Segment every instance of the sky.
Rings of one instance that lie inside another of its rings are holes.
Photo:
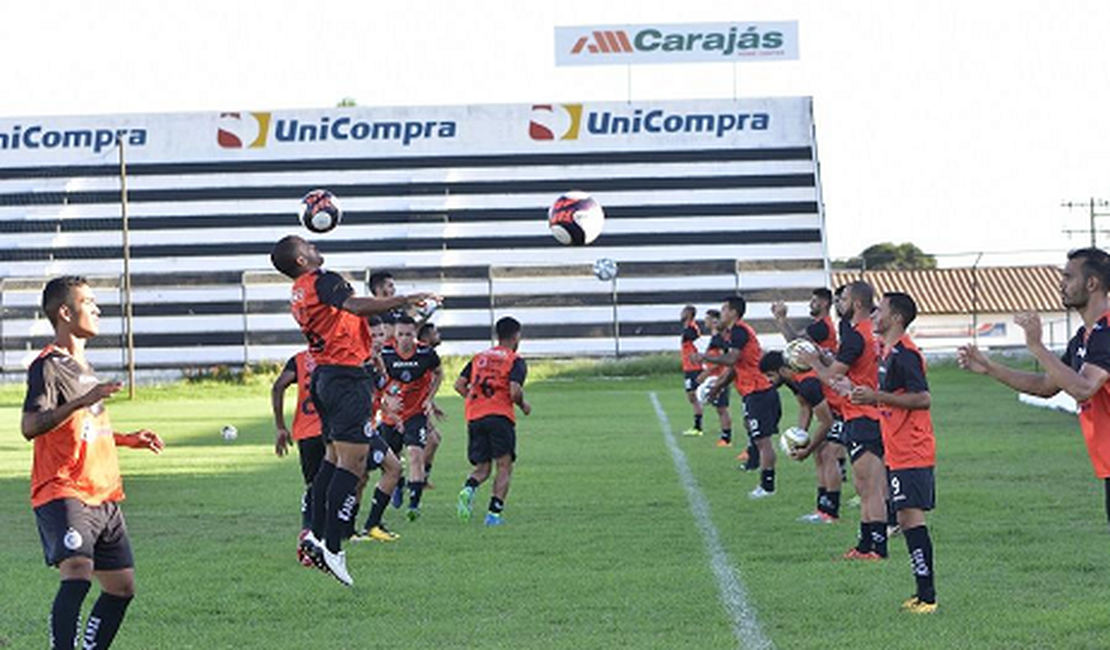
[[[947,266],[982,264],[1061,262],[1065,250],[1089,243],[1088,233],[1065,235],[1063,229],[1087,229],[1088,210],[1061,208],[1061,202],[1110,197],[1110,42],[1105,36],[1110,4],[1104,0],[993,3],[950,0],[923,2],[801,0],[755,1],[588,1],[532,2],[527,0],[308,2],[238,0],[82,1],[37,0],[5,3],[1,15],[8,26],[0,45],[4,82],[0,113],[4,117],[328,107],[349,96],[364,106],[555,102],[791,96],[813,96],[829,248],[832,258],[846,258],[879,241],[912,242]],[[554,67],[554,27],[574,25],[762,21],[798,20],[800,60],[738,64]],[[1110,231],[1108,207],[1099,226]]]

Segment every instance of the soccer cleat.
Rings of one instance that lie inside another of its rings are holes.
[[[371,527],[370,529],[361,531],[350,539],[354,542],[365,542],[369,541],[390,542],[397,541],[400,537],[400,535],[389,530],[382,524]]]
[[[895,524],[893,525],[889,525],[886,527],[887,535],[888,539],[902,535],[902,529],[900,525]]]
[[[421,512],[419,508],[411,507],[407,510],[406,515],[407,519],[412,522],[416,521],[420,516]]]
[[[297,554],[298,561],[301,565],[308,568],[313,568],[317,565],[305,546],[305,539],[313,534],[310,529],[305,529],[298,535]]]
[[[921,600],[916,596],[905,601],[901,606],[902,610],[910,613],[919,614],[930,614],[936,612],[938,606],[936,602],[929,603]]]
[[[746,463],[749,459],[749,454],[747,449],[744,449],[741,453],[737,455],[736,460],[740,462],[744,462]]]
[[[815,524],[832,524],[837,522],[838,518],[820,511],[814,511],[814,512],[803,515],[797,519],[800,522]]]
[[[776,493],[773,491],[767,491],[761,485],[752,490],[748,495],[750,499],[756,500],[766,498],[774,495]]]
[[[499,526],[503,524],[503,520],[500,513],[495,513],[491,512],[486,515],[484,523],[485,523],[485,526],[490,527]]]
[[[393,491],[391,499],[391,503],[393,508],[398,509],[402,507],[404,499],[403,489],[399,483]]]
[[[458,494],[457,501],[457,514],[460,520],[464,522],[469,521],[472,515],[473,498],[475,494],[474,490],[468,487],[464,487]]]
[[[323,562],[327,571],[341,583],[348,587],[353,585],[353,579],[347,570],[346,565],[346,556],[344,550],[334,554],[325,547],[322,550]]]
[[[326,572],[327,569],[324,563],[323,555],[324,547],[311,531],[306,531],[299,544],[298,555],[303,566],[316,568]]]
[[[840,559],[847,560],[873,561],[886,559],[874,551],[865,552],[861,552],[855,547],[851,547]]]
[[[704,433],[701,429],[695,428],[691,428],[684,431],[681,435],[691,437],[700,437],[704,435]]]
[[[716,442],[716,446],[720,448],[731,448],[733,445],[731,440],[726,440],[722,438]]]

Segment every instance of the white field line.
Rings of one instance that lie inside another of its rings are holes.
[[[667,416],[661,405],[655,392],[651,392],[650,397],[675,466],[688,499],[692,513],[709,555],[710,566],[719,588],[721,601],[731,621],[734,634],[742,648],[761,649],[773,648],[774,644],[763,632],[757,620],[754,607],[749,603],[745,588],[733,567],[720,541],[719,534],[711,519],[709,504],[702,493],[689,467],[685,454],[677,444]]]

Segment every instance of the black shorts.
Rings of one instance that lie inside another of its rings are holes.
[[[398,425],[385,424],[384,422],[379,425],[378,430],[379,434],[385,441],[388,447],[393,451],[395,455],[400,455],[404,446],[404,437],[401,430]]]
[[[844,421],[834,416],[833,424],[826,436],[827,441],[847,447],[848,445],[844,431]]]
[[[369,374],[362,367],[335,366],[318,366],[313,373],[310,384],[310,392],[321,421],[321,429],[326,442],[368,443],[372,430],[372,395],[373,385]]]
[[[302,475],[306,484],[311,484],[325,456],[326,450],[326,445],[322,436],[314,436],[314,437],[302,439],[297,441],[297,445],[299,454]]]
[[[882,438],[880,425],[878,421],[867,417],[859,417],[846,421],[844,427],[844,436],[848,443],[849,457],[853,463],[865,453],[870,452],[882,460],[885,453]]]
[[[895,511],[906,509],[920,509],[926,511],[934,509],[935,505],[935,476],[933,467],[890,470],[888,476],[892,506]]]
[[[117,502],[106,502],[97,506],[89,506],[75,498],[63,498],[48,502],[34,509],[38,529],[47,565],[56,566],[66,559],[75,556],[87,557],[93,560],[95,571],[109,571],[134,567],[134,560],[123,515]]]
[[[471,464],[475,465],[497,459],[510,454],[514,462],[516,459],[516,442],[515,425],[513,421],[506,417],[498,415],[491,415],[472,421],[468,421],[468,458]]]
[[[744,415],[749,437],[751,441],[777,434],[781,416],[781,402],[777,389],[770,388],[764,390],[751,393],[743,397]]]
[[[684,390],[687,392],[692,392],[696,390],[698,386],[697,378],[701,375],[701,371],[684,371]]]
[[[711,405],[718,408],[728,408],[730,405],[730,395],[731,387],[727,383],[724,387],[714,399],[710,400]]]
[[[375,434],[370,438],[370,447],[366,462],[366,468],[368,472],[377,470],[382,466],[386,458],[391,450],[386,440],[380,435]]]
[[[403,426],[403,438],[405,446],[410,446],[422,448],[426,447],[428,435],[427,416],[423,414],[418,414],[404,421]]]

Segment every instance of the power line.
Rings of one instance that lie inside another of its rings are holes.
[[[1061,203],[1061,206],[1069,209],[1084,208],[1088,209],[1089,223],[1089,228],[1085,229],[1062,229],[1065,234],[1089,233],[1092,247],[1097,246],[1097,236],[1099,232],[1106,233],[1107,231],[1101,231],[1096,228],[1096,219],[1102,217],[1110,217],[1110,212],[1101,212],[1097,209],[1110,207],[1110,202],[1104,199],[1092,197],[1086,201],[1081,202],[1073,201],[1065,201]]]

